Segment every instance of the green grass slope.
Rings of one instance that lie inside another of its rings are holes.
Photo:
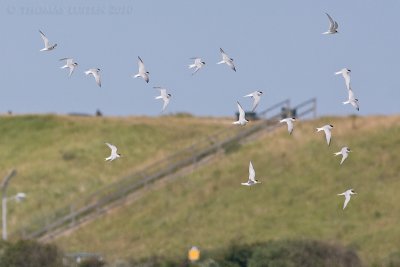
[[[11,180],[8,190],[8,195],[12,196],[17,192],[25,192],[28,196],[27,201],[20,203],[8,202],[8,217],[9,233],[37,218],[43,218],[52,210],[66,205],[72,201],[79,199],[120,178],[146,166],[151,163],[188,146],[207,135],[227,126],[228,124],[221,125],[220,120],[193,118],[179,118],[171,116],[156,118],[129,117],[121,118],[81,117],[45,115],[28,115],[24,116],[5,116],[0,118],[0,165],[1,175],[5,176],[11,168],[16,168],[19,174]],[[110,151],[104,142],[115,143],[123,157],[113,162],[105,162],[104,158],[109,156]]]
[[[353,118],[324,118],[314,121],[298,121],[292,137],[288,135],[285,126],[271,134],[267,134],[257,141],[241,146],[238,150],[221,156],[210,165],[188,175],[150,191],[137,201],[117,210],[98,220],[90,223],[70,235],[59,238],[56,242],[68,251],[94,251],[102,253],[109,259],[134,257],[139,258],[156,254],[168,257],[182,257],[190,246],[195,245],[207,250],[223,248],[233,240],[251,242],[289,238],[310,238],[339,243],[356,248],[367,265],[383,260],[389,253],[400,250],[400,229],[398,225],[400,218],[400,116],[387,117],[367,117],[357,118],[354,124]],[[239,184],[247,179],[249,159],[253,162],[257,175],[262,184],[252,187],[244,187]],[[315,128],[329,123],[334,125],[332,145],[327,147],[323,133],[316,133]],[[332,155],[343,146],[349,146],[353,151],[343,165],[339,166],[340,158]],[[353,197],[345,211],[341,210],[345,198],[336,195],[353,187],[358,194]]]

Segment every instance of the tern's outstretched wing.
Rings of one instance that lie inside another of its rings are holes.
[[[250,160],[249,167],[249,181],[255,182],[253,181],[255,181],[255,171],[251,161]]]
[[[143,61],[138,55],[138,61],[139,59],[138,63],[139,71],[140,74],[146,73],[145,66]]]
[[[331,137],[331,130],[329,129],[324,128],[324,132],[325,132],[326,139],[328,146],[330,145]]]
[[[239,114],[239,121],[245,120],[245,113],[242,107],[238,101],[237,103]]]
[[[345,199],[343,207],[343,211],[344,210],[349,202],[351,197],[350,194],[345,194]]]

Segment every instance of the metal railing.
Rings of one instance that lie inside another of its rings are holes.
[[[229,145],[238,142],[254,133],[264,129],[270,131],[274,129],[278,126],[277,122],[281,115],[282,108],[290,108],[290,100],[284,100],[259,113],[261,120],[249,123],[246,127],[234,127],[227,129],[223,129],[215,133],[200,140],[194,144],[150,165],[107,186],[87,196],[56,210],[51,213],[30,222],[17,232],[24,238],[38,238],[61,228],[66,228],[73,227],[76,223],[81,222],[89,215],[100,211],[109,205],[118,201],[148,184],[156,181],[175,173],[179,170],[198,162],[202,159],[219,151],[227,149]],[[298,116],[303,116],[314,110],[308,109]],[[308,105],[304,102],[296,107],[300,107]],[[271,112],[273,115],[267,117]],[[313,101],[316,99],[305,102]]]
[[[316,110],[317,106],[317,102],[316,98],[312,98],[299,104],[293,108],[296,112],[298,117],[302,117],[308,114],[312,113],[314,119],[317,115]]]
[[[289,109],[290,107],[290,99],[285,99],[287,100],[284,100],[258,113],[258,117],[262,119],[267,119],[271,119],[271,117],[281,116],[280,115],[281,113],[275,114],[275,116],[272,116],[269,118],[268,117],[267,115],[271,113],[271,112],[277,110],[275,109],[279,109],[281,110],[283,108]]]

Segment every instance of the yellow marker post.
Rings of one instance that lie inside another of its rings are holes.
[[[192,262],[198,261],[200,257],[200,251],[197,247],[193,246],[193,247],[189,249],[188,254],[188,259]]]

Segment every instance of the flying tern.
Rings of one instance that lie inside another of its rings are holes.
[[[260,183],[262,183],[255,179],[255,171],[253,167],[252,163],[250,160],[249,169],[249,177],[247,182],[241,183],[241,184],[246,186],[250,186]]]
[[[43,32],[39,30],[42,40],[43,38],[44,44],[45,47],[39,51],[50,51],[54,49],[57,45],[56,43],[53,45],[50,44],[48,39]]]
[[[193,75],[199,70],[206,64],[200,57],[193,57],[195,58],[190,58],[194,60],[194,63],[193,64],[189,64],[189,69],[190,69],[194,68],[194,72],[193,70],[192,75]]]
[[[257,107],[260,101],[261,97],[263,93],[262,91],[255,91],[249,94],[244,96],[245,97],[251,97],[253,98],[253,102],[252,111],[253,113],[254,111]]]
[[[228,56],[223,50],[221,47],[220,50],[222,56],[222,60],[217,63],[218,64],[223,64],[223,63],[227,64],[230,68],[236,72],[236,70],[235,66],[233,62],[233,59]]]
[[[323,131],[324,131],[326,139],[328,146],[330,145],[331,137],[331,130],[333,127],[333,125],[325,125],[321,127],[316,129],[318,131],[316,132]]]
[[[344,78],[347,89],[350,90],[350,76],[351,70],[347,68],[344,68],[339,71],[335,72],[335,75],[340,75],[340,73],[343,77]]]
[[[59,68],[63,69],[68,68],[69,68],[69,77],[71,76],[74,70],[78,65],[78,63],[74,62],[73,58],[63,58],[59,60],[62,61],[66,61],[65,65]]]
[[[294,129],[294,125],[293,122],[297,120],[293,117],[294,118],[287,118],[280,120],[280,123],[287,123],[288,131],[290,135],[291,135]]]
[[[105,158],[105,161],[112,161],[122,156],[120,155],[122,154],[117,153],[117,148],[116,146],[109,143],[104,143],[111,149],[111,153],[109,157]]]
[[[342,155],[342,158],[340,164],[341,166],[343,162],[347,159],[349,151],[350,152],[352,151],[347,147],[343,147],[340,152],[338,152],[334,153],[335,156]]]
[[[169,103],[170,101],[170,99],[172,96],[172,95],[168,93],[168,95],[166,89],[161,87],[154,87],[154,88],[159,90],[160,92],[160,96],[155,97],[155,99],[162,99],[164,103],[163,106],[162,110],[163,112]]]
[[[352,189],[350,189],[340,194],[337,195],[342,195],[346,198],[345,199],[343,207],[343,211],[345,209],[350,200],[351,196],[351,195],[358,194]]]
[[[144,63],[142,59],[138,56],[138,64],[139,70],[138,74],[137,74],[132,77],[136,78],[140,77],[144,79],[148,84],[149,80],[149,73],[150,72],[146,71]]]
[[[332,19],[332,17],[327,13],[325,13],[328,17],[330,23],[329,30],[327,32],[321,33],[324,34],[333,34],[338,33],[337,28],[338,30],[338,23]]]
[[[239,117],[237,121],[231,123],[237,125],[241,125],[243,126],[247,124],[248,122],[249,121],[245,119],[245,113],[239,102],[237,102],[238,109],[239,113]]]
[[[359,110],[358,99],[355,98],[354,93],[351,88],[348,91],[348,100],[343,102],[343,104],[351,104],[358,112]]]
[[[99,68],[91,68],[93,69],[89,69],[86,71],[85,72],[86,75],[93,75],[94,79],[95,78],[96,83],[100,88],[101,86],[100,72],[99,74],[100,70]]]

